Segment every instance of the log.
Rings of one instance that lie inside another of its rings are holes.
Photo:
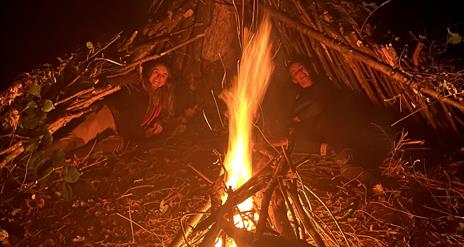
[[[174,239],[173,239],[169,245],[169,247],[179,247],[183,245],[187,240],[187,239],[190,234],[202,217],[204,212],[205,212],[209,209],[211,205],[209,201],[205,203],[204,203],[200,209],[198,214],[197,214],[190,218],[190,219],[186,224],[187,228],[182,227],[181,232],[180,230]]]
[[[212,62],[220,61],[220,56],[225,57],[231,51],[231,47],[234,47],[233,43],[237,38],[237,28],[235,24],[236,23],[234,13],[231,8],[223,4],[215,3],[213,7],[213,14],[210,26],[206,29],[205,34],[202,50],[202,58],[207,61]]]

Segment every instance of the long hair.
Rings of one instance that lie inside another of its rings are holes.
[[[145,116],[141,124],[141,127],[149,127],[153,125],[156,121],[165,120],[171,118],[174,114],[174,92],[172,84],[170,81],[170,75],[171,75],[169,67],[164,63],[160,61],[154,61],[146,63],[142,66],[142,85],[148,93],[149,97],[149,103],[146,110]],[[154,69],[157,65],[161,65],[165,66],[168,70],[168,78],[166,82],[162,87],[155,89],[152,88],[148,79]]]

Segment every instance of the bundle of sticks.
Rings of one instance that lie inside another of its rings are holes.
[[[174,247],[188,245],[192,245],[205,247],[214,246],[218,239],[226,240],[226,236],[232,238],[238,246],[326,246],[317,227],[317,223],[309,210],[310,206],[304,203],[303,186],[293,163],[289,157],[290,151],[287,149],[271,159],[244,184],[236,190],[228,193],[227,200],[222,204],[212,196],[211,202],[206,203],[201,210],[202,214],[192,217],[187,224],[187,228],[183,227],[169,246]],[[234,222],[233,217],[238,212],[242,218],[253,219],[249,216],[257,212],[239,212],[238,205],[250,197],[258,197],[260,207],[258,211],[259,218],[257,222],[253,222],[255,230],[251,231],[239,228]],[[220,182],[224,185],[223,178],[219,177]]]

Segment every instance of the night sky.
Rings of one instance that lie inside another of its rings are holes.
[[[129,30],[147,22],[148,9],[152,0],[139,0],[135,1],[129,0],[43,0],[39,1],[31,0],[7,0],[2,2],[1,15],[1,53],[2,64],[0,72],[1,89],[3,88],[22,72],[26,72],[43,63],[57,63],[57,57],[73,51],[79,47],[85,47],[86,41],[108,40],[120,31]]]
[[[88,0],[43,0],[39,1],[29,0],[7,0],[2,2],[1,15],[1,55],[2,63],[0,75],[1,89],[8,85],[19,73],[29,71],[34,67],[44,63],[56,63],[56,57],[73,51],[78,47],[85,47],[86,41],[107,40],[123,29],[129,31],[139,25],[143,25],[147,21],[148,9],[152,0],[100,0],[96,1]],[[402,42],[410,42],[413,38],[407,33],[410,29],[416,34],[427,32],[429,39],[446,39],[446,28],[450,27],[452,31],[458,32],[464,37],[464,10],[458,7],[460,1],[446,0],[437,1],[407,0],[392,0],[371,17],[370,22],[375,23],[377,27],[375,35],[378,39],[382,39],[387,30],[391,30],[402,37]],[[450,47],[450,53],[455,53],[455,47]],[[385,1],[376,0],[379,4]],[[460,44],[461,50],[464,45]]]

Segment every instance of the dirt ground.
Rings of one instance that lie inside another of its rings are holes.
[[[68,166],[74,164],[82,175],[73,183],[66,183],[59,177],[50,178],[48,185],[32,184],[13,192],[4,194],[0,209],[0,227],[9,234],[9,238],[2,243],[6,246],[74,246],[167,246],[181,230],[181,223],[200,210],[201,206],[208,201],[214,187],[206,179],[217,180],[220,170],[217,160],[224,154],[227,137],[224,133],[213,133],[208,130],[196,129],[175,137],[163,137],[139,144],[129,144],[122,152],[103,155],[94,149],[83,158],[77,157],[67,160]],[[348,180],[340,175],[340,168],[333,162],[320,157],[294,154],[293,159],[298,166],[299,176],[306,189],[304,193],[311,205],[310,210],[321,226],[332,239],[327,239],[327,246],[346,246],[345,237],[351,246],[463,246],[463,233],[464,183],[453,178],[452,165],[448,167],[449,173],[436,171],[436,178],[445,178],[448,173],[448,180],[433,179],[407,170],[407,164],[394,176],[381,178],[375,189],[368,188],[355,180]],[[263,154],[255,150],[257,160],[264,158]],[[454,166],[463,166],[458,161]]]

